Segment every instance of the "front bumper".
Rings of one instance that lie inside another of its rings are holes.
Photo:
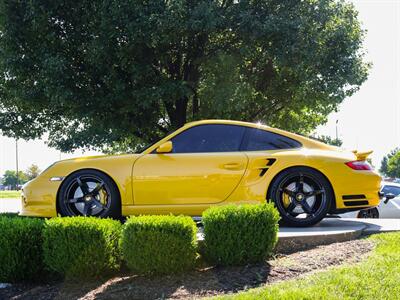
[[[24,216],[47,217],[53,217],[57,216],[56,203],[57,194],[61,181],[51,181],[44,177],[40,177],[40,176],[25,184],[22,188],[21,198],[22,206],[21,204],[22,209],[20,215]]]

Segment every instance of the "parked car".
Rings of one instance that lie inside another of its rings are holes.
[[[372,170],[366,159],[371,152],[350,152],[298,135],[259,124],[235,121],[217,120],[207,120],[189,123],[137,154],[132,154],[76,158],[57,162],[22,188],[22,215],[47,217],[80,215],[102,217],[115,217],[145,214],[182,214],[199,217],[204,210],[213,205],[274,202],[285,224],[296,226],[308,226],[317,223],[329,213],[334,213],[378,206],[381,177]]]
[[[372,208],[355,211],[347,213],[341,215],[342,218],[400,218],[400,184],[392,182],[383,182],[382,185],[381,192],[384,194],[392,194],[396,197],[386,202],[381,201],[378,207]]]

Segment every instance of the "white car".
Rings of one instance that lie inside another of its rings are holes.
[[[362,210],[345,213],[340,215],[341,218],[400,218],[400,184],[392,182],[383,182],[382,185],[381,192],[384,194],[392,194],[396,197],[386,202],[385,204],[385,196],[381,201],[378,207],[371,208]]]

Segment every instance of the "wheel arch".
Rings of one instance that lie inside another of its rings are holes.
[[[275,174],[267,188],[266,199],[269,203],[270,199],[270,195],[271,189],[276,179],[279,175],[285,171],[292,169],[299,168],[306,168],[314,171],[318,173],[326,179],[330,187],[333,194],[333,197],[331,205],[330,211],[334,211],[336,208],[336,197],[334,189],[331,182],[327,176],[323,173],[317,169],[309,166],[303,165],[295,165],[283,169],[276,174]]]
[[[118,186],[118,185],[112,177],[104,171],[99,169],[93,168],[83,168],[75,170],[66,176],[65,177],[62,182],[58,188],[56,196],[56,213],[58,216],[59,212],[59,194],[62,186],[63,186],[65,179],[66,179],[72,176],[78,172],[85,171],[94,171],[99,172],[108,177],[114,185],[118,193],[118,195],[120,203],[120,207],[122,208],[121,192]]]

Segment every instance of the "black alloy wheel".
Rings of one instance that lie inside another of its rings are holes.
[[[121,212],[119,192],[113,181],[107,175],[95,170],[83,170],[75,173],[65,179],[59,191],[58,203],[59,211],[62,216],[91,216],[104,218],[107,217],[120,218]]]
[[[331,204],[334,199],[332,188],[326,178],[318,172],[312,169],[304,167],[296,167],[285,170],[276,177],[272,183],[268,196],[268,198],[273,200],[281,216],[281,223],[285,225],[302,227],[314,225],[322,220],[330,210]]]
[[[357,216],[357,218],[379,218],[379,212],[377,208],[370,208],[372,209],[368,209],[360,210]]]

